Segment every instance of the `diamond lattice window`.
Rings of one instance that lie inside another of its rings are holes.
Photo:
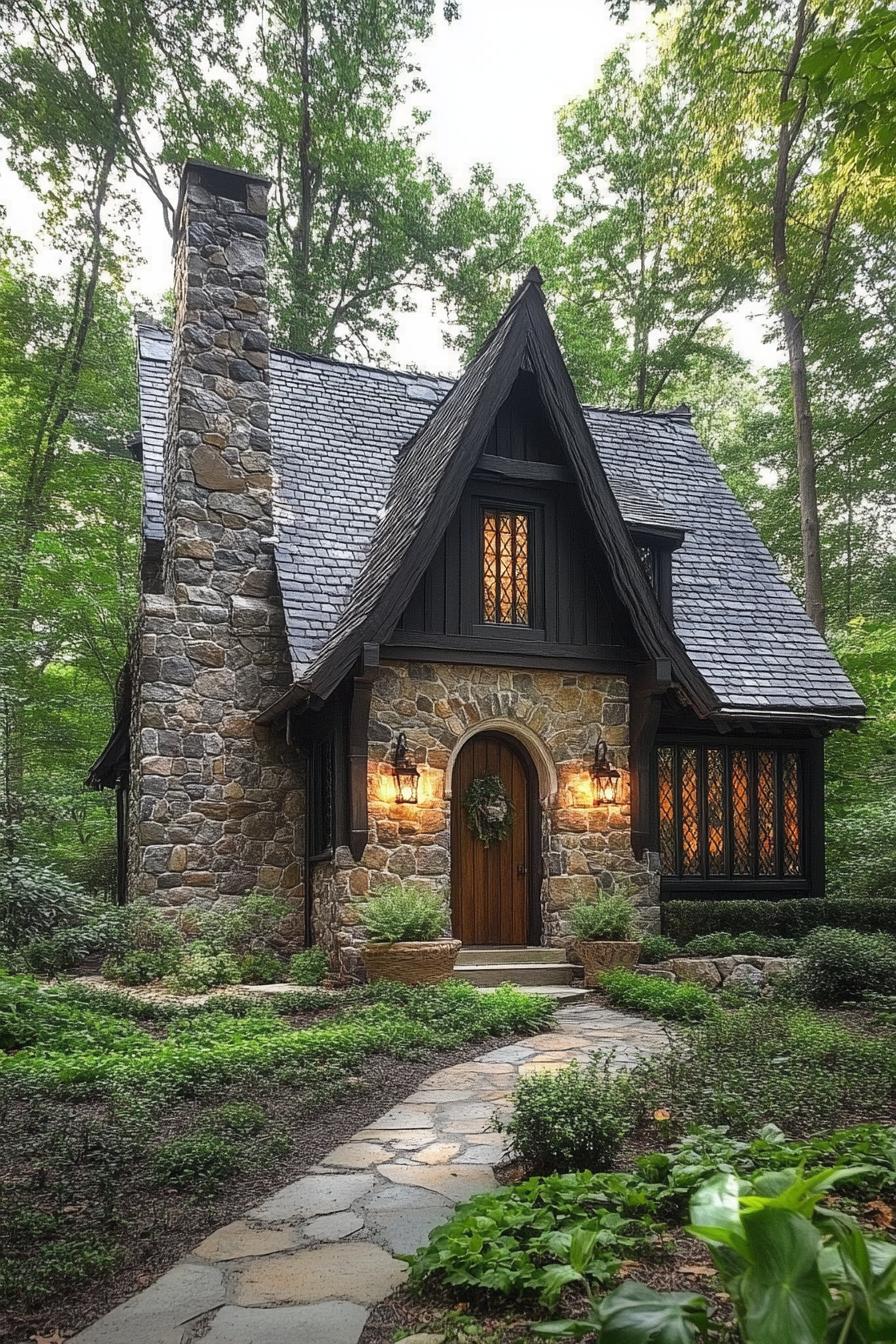
[[[728,879],[736,878],[781,879],[803,876],[801,760],[797,751],[699,745],[673,745],[657,748],[657,801],[661,866],[664,875],[681,878]]]
[[[529,514],[486,509],[483,516],[482,546],[483,550],[483,620],[487,623],[511,625],[528,625],[530,620],[529,587]]]

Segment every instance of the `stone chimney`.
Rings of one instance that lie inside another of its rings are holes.
[[[273,560],[270,364],[266,272],[268,179],[189,160],[184,168],[175,229],[175,318],[164,473],[164,594],[142,597],[136,654],[131,786],[130,891],[166,905],[229,903],[255,886],[295,899],[301,897],[296,828],[302,812],[300,761],[283,740],[282,728],[256,726],[255,717],[291,680]]]

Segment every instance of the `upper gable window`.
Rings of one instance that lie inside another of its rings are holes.
[[[506,625],[530,625],[530,555],[529,514],[488,508],[482,513],[482,610],[484,623]]]

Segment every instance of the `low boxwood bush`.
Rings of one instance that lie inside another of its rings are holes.
[[[290,958],[289,967],[289,979],[297,985],[312,986],[320,985],[327,973],[328,967],[327,956],[321,948],[314,947],[305,949]]]
[[[802,899],[710,901],[667,900],[662,907],[663,931],[682,946],[696,936],[723,930],[734,933],[758,932],[800,939],[813,929],[822,926],[853,928],[867,932],[888,932],[896,934],[896,899],[878,898],[848,899],[800,898]]]
[[[165,978],[165,986],[173,992],[181,994],[193,994],[202,993],[212,988],[237,984],[241,981],[240,965],[236,957],[229,952],[217,949],[198,940],[189,944],[172,973]]]
[[[529,1170],[542,1173],[583,1169],[601,1170],[611,1166],[634,1123],[631,1085],[625,1073],[611,1073],[610,1058],[599,1058],[585,1068],[574,1062],[557,1072],[531,1074],[521,1079],[514,1092],[512,1114],[499,1126],[509,1139],[510,1156],[524,1163]]]
[[[442,937],[448,922],[448,913],[443,899],[434,892],[418,886],[394,887],[384,889],[362,905],[362,917],[370,941],[382,943],[437,940]]]
[[[244,984],[274,984],[285,980],[286,968],[280,958],[270,951],[261,950],[242,954],[237,960],[240,982]]]
[[[810,933],[802,943],[800,968],[796,982],[809,999],[818,1004],[835,1004],[858,1000],[869,990],[885,995],[896,993],[896,938],[884,933],[862,933],[855,930],[832,928],[819,928]]]
[[[775,935],[751,931],[743,933],[717,932],[696,936],[674,955],[701,957],[724,957],[737,954],[773,957],[788,957],[796,955],[799,944],[798,940]]]
[[[104,977],[112,982],[131,987],[141,986],[176,972],[182,960],[180,950],[166,951],[147,951],[135,949],[130,951],[110,956],[103,961],[101,970]]]
[[[715,1011],[714,999],[708,990],[697,984],[665,980],[659,977],[620,969],[604,972],[599,978],[600,988],[613,1005],[634,1012],[676,1021],[698,1021]]]

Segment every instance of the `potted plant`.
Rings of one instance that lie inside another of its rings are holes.
[[[410,985],[433,984],[449,978],[452,974],[461,942],[444,936],[449,914],[444,902],[437,894],[421,887],[387,887],[366,902],[363,908],[363,918],[370,940],[362,947],[362,958],[370,981],[384,979]]]
[[[569,950],[584,966],[586,987],[594,988],[602,971],[618,967],[632,968],[638,963],[641,942],[633,938],[635,915],[628,892],[617,888],[614,892],[603,893],[591,900],[580,900],[569,911],[569,924],[573,937]]]

